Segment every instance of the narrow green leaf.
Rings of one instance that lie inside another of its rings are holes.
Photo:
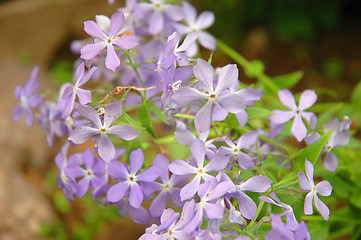
[[[303,76],[303,72],[301,71],[296,71],[291,73],[283,75],[282,75],[275,77],[272,78],[273,80],[280,89],[287,88],[291,88],[297,84],[301,79]]]
[[[248,118],[250,119],[255,118],[264,118],[273,113],[269,110],[264,108],[256,107],[247,107],[246,110],[248,114]]]
[[[208,60],[208,63],[211,64],[212,62],[212,60],[214,52],[211,52],[210,56]]]
[[[162,110],[161,110],[155,105],[149,102],[147,102],[147,106],[160,120],[164,122],[164,123],[169,125],[169,122],[165,116]]]
[[[137,128],[141,128],[141,127],[135,120],[130,117],[127,113],[123,112],[122,117],[133,127]]]
[[[313,163],[311,164],[315,164],[316,161],[321,153],[323,148],[333,131],[328,131],[319,139],[314,143],[310,145],[298,152],[297,157],[296,164],[296,168],[300,171],[304,171],[305,161],[307,159]]]
[[[150,124],[151,124],[151,119],[150,114],[145,107],[141,107],[138,112],[138,118],[142,125],[148,133],[156,139],[158,139],[157,138]]]
[[[353,91],[351,97],[352,102],[357,104],[360,105],[361,103],[361,80],[356,86]]]

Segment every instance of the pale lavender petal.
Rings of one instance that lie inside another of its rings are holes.
[[[21,97],[21,95],[23,91],[23,87],[21,85],[17,85],[14,91],[14,94],[17,100],[18,98],[18,101]]]
[[[204,206],[204,210],[206,215],[208,219],[222,219],[224,214],[224,207],[221,205],[217,203],[205,203]]]
[[[239,192],[240,196],[238,199],[239,206],[241,213],[245,218],[250,219],[254,219],[256,215],[257,210],[257,206],[251,198],[244,193],[243,192]]]
[[[78,111],[79,115],[80,115],[89,119],[95,124],[98,129],[101,129],[102,127],[102,123],[101,123],[99,115],[95,109],[88,106],[82,105],[78,107]]]
[[[302,110],[308,109],[310,107],[317,101],[317,95],[314,90],[306,90],[301,94],[299,102],[299,109]]]
[[[237,154],[237,157],[238,163],[241,168],[245,170],[247,169],[254,168],[256,163],[255,162],[255,161],[251,156],[247,154],[242,152],[243,151],[239,151]]]
[[[326,221],[328,221],[330,212],[328,207],[318,198],[317,194],[316,193],[314,197],[315,203],[315,205],[318,210],[322,216]]]
[[[229,64],[223,67],[222,67],[219,73],[218,82],[215,92],[217,94],[221,93],[223,90],[228,88],[232,85],[238,81],[238,77],[239,73],[236,65],[234,64]]]
[[[77,165],[69,165],[65,167],[64,170],[65,173],[68,177],[76,179],[75,178],[83,177],[85,174],[85,173],[84,169]]]
[[[245,133],[238,139],[237,144],[237,148],[240,149],[246,148],[256,143],[257,140],[259,135],[257,130],[253,130],[255,131],[250,131]]]
[[[184,17],[181,7],[178,6],[173,4],[164,4],[163,7],[163,11],[168,17],[174,21],[178,22],[182,20]]]
[[[133,207],[138,209],[143,201],[143,194],[138,184],[136,183],[135,183],[131,185],[131,187],[129,197],[129,204]]]
[[[208,95],[205,94],[198,91],[197,89],[189,87],[186,87],[179,89],[172,97],[178,104],[182,106],[187,104],[202,100],[204,100],[208,98]]]
[[[210,129],[211,121],[211,110],[212,112],[213,101],[209,100],[199,111],[196,115],[194,121],[195,126],[198,132],[204,132]]]
[[[70,115],[73,109],[75,101],[76,96],[74,92],[72,92],[72,93],[69,98],[68,98],[66,106],[65,104],[65,109],[63,111],[62,117],[65,119]]]
[[[85,177],[86,178],[81,179],[78,183],[78,190],[76,194],[77,197],[81,198],[86,194],[90,187],[90,183],[89,179]]]
[[[128,183],[124,182],[120,182],[110,187],[107,193],[107,201],[112,202],[117,202],[122,199],[124,195],[128,189],[129,187]]]
[[[237,113],[241,111],[246,107],[244,104],[243,98],[240,96],[234,93],[229,93],[224,95],[217,97],[219,98],[215,100],[220,104],[220,106],[229,112],[233,113]]]
[[[116,160],[111,160],[108,167],[108,173],[111,178],[116,179],[120,179],[125,180],[129,174],[129,173],[127,169],[124,164]]]
[[[84,105],[91,102],[92,101],[91,98],[91,92],[90,90],[80,89],[79,88],[76,90],[76,94],[78,97],[80,104]]]
[[[338,119],[337,118],[336,116],[335,118],[325,124],[324,128],[325,132],[327,132],[331,130],[338,129],[340,125],[340,123]]]
[[[134,8],[134,14],[136,18],[141,19],[145,17],[145,15],[151,11],[152,11],[153,7],[152,4],[148,3],[137,3]]]
[[[195,215],[192,219],[192,220],[188,222],[184,229],[185,231],[188,235],[192,235],[196,228],[202,224],[203,220],[203,209],[199,209]]]
[[[186,26],[182,24],[178,23],[173,23],[173,26],[177,32],[181,35],[185,35],[185,34],[189,33],[189,27]]]
[[[201,30],[207,29],[208,28],[213,25],[214,21],[215,21],[215,17],[213,12],[207,11],[203,11],[198,17],[196,23],[197,27]]]
[[[310,145],[316,142],[321,136],[321,134],[317,132],[313,132],[311,133],[308,135],[307,135],[305,139],[304,139],[307,145]]]
[[[132,174],[136,174],[141,168],[144,162],[144,153],[141,148],[138,148],[130,153],[130,158],[129,156],[130,162],[130,173]]]
[[[13,110],[13,117],[14,121],[19,121],[23,113],[23,109],[19,103]]]
[[[157,167],[151,167],[144,172],[138,175],[137,178],[140,181],[148,182],[152,182],[156,180],[159,177],[160,171]]]
[[[25,111],[25,121],[28,126],[32,126],[33,124],[34,119],[34,115],[31,109],[30,108],[26,108]]]
[[[317,123],[317,116],[312,112],[301,112],[301,114],[310,124],[310,128],[313,129],[314,129]]]
[[[132,140],[141,135],[132,127],[127,125],[119,124],[114,126],[113,126],[108,129],[108,133],[111,134],[115,135],[127,141]]]
[[[248,114],[243,108],[241,111],[235,114],[236,117],[240,126],[242,127],[246,127],[245,126],[248,121]]]
[[[282,124],[288,121],[294,117],[295,115],[295,113],[291,111],[275,110],[273,110],[274,115],[270,115],[268,119],[274,123],[278,124]]]
[[[333,147],[343,146],[347,145],[350,139],[351,135],[350,133],[344,132],[341,132],[337,133],[333,140]]]
[[[107,38],[106,34],[104,33],[94,21],[89,21],[91,20],[84,22],[84,28],[85,32],[86,32],[91,36],[96,38],[101,39],[103,40]]]
[[[201,178],[199,174],[197,174],[192,181],[187,184],[181,189],[180,193],[181,201],[183,201],[192,198],[195,194],[197,190],[200,183]]]
[[[120,101],[113,103],[106,106],[104,116],[104,123],[103,125],[106,129],[110,127],[113,122],[119,118],[122,114],[122,106]]]
[[[182,45],[177,48],[177,52],[182,52],[187,50],[196,40],[199,36],[199,32],[193,31],[194,32],[190,32],[185,38],[182,44]]]
[[[162,11],[154,11],[149,20],[149,32],[153,35],[155,35],[161,32],[164,26],[164,17]]]
[[[80,53],[81,51],[81,58],[86,60],[90,60],[97,56],[106,46],[106,43],[104,42],[97,42],[99,43],[92,44],[88,44],[81,48]]]
[[[125,36],[117,39],[113,39],[112,42],[113,43],[117,46],[122,49],[130,49],[138,45],[139,43],[136,37],[134,36]]]
[[[297,107],[293,94],[287,89],[281,89],[283,90],[279,90],[278,94],[279,98],[282,103],[283,104],[287,107],[292,110],[296,110],[297,108]]]
[[[159,217],[162,213],[166,206],[166,195],[161,193],[156,197],[154,199],[150,206],[149,210],[150,214],[154,217]]]
[[[185,19],[184,19],[186,23],[190,26],[194,24],[196,22],[197,12],[195,7],[189,3],[187,2],[183,2],[183,11]]]
[[[308,193],[305,198],[304,207],[304,213],[307,215],[312,215],[313,213],[313,200],[314,194],[312,191]]]
[[[68,138],[68,140],[69,140],[76,144],[80,144],[85,142],[90,138],[94,136],[99,134],[99,130],[97,129],[86,126],[80,126],[82,127],[77,127],[70,135]]]
[[[86,74],[79,78],[77,82],[76,83],[76,84],[78,87],[83,85],[88,82],[88,81],[92,76],[94,73],[98,68],[95,66],[93,66]]]
[[[28,105],[33,108],[37,107],[41,102],[42,101],[42,97],[38,94],[35,94],[31,96],[28,99]]]
[[[224,109],[216,102],[215,101],[213,106],[212,113],[212,121],[223,121],[228,115],[228,111]],[[208,135],[207,136],[208,138]]]
[[[125,19],[123,12],[120,10],[112,15],[111,18],[109,34],[109,38],[113,38],[119,32],[122,27],[124,23]]]
[[[268,190],[270,188],[273,181],[265,176],[259,175],[260,176],[255,176],[249,179],[241,185],[241,187],[243,191],[260,192],[264,192]]]
[[[318,194],[322,196],[330,196],[332,192],[332,190],[333,188],[329,182],[330,181],[322,181],[315,186],[317,194]]]
[[[324,160],[324,165],[327,170],[331,172],[335,172],[338,166],[338,161],[337,156],[332,152],[330,151],[326,153]]]
[[[212,66],[207,62],[200,58],[199,58],[196,65],[195,65],[193,69],[195,77],[204,85],[208,92],[213,92],[213,76],[214,70]]]
[[[151,218],[148,212],[145,208],[141,206],[137,209],[130,206],[129,209],[129,214],[133,222],[138,224],[147,225],[149,224]]]
[[[191,145],[191,144],[196,137],[194,135],[190,130],[186,129],[181,129],[183,130],[178,130],[174,132],[175,136],[175,138],[180,144],[185,145]]]
[[[217,47],[216,41],[215,37],[208,33],[204,32],[200,32],[200,36],[199,36],[198,40],[201,46],[212,51],[215,51]]]
[[[314,167],[312,163],[308,160],[306,158],[305,164],[305,168],[307,176],[307,177],[309,181],[312,185],[313,187],[314,185],[313,177],[314,173]]]
[[[95,21],[101,30],[105,33],[109,33],[110,25],[110,18],[108,16],[102,15],[96,15],[95,17]]]
[[[172,161],[169,166],[169,170],[174,174],[179,175],[186,175],[193,174],[197,173],[197,168],[194,167],[190,165],[184,161],[182,160],[178,160],[178,159]]]
[[[298,114],[296,114],[295,117],[294,122],[293,120],[291,131],[295,138],[300,142],[306,137],[307,133],[307,129],[305,125],[302,120],[301,116]]]
[[[231,182],[225,181],[218,184],[215,189],[213,189],[207,198],[207,201],[211,201],[215,199],[217,199],[221,197],[227,193],[230,190],[234,187],[234,184]]]
[[[299,179],[299,183],[300,187],[304,190],[308,190],[311,191],[313,187],[313,186],[306,177],[304,173],[302,172],[301,172],[297,174]]]
[[[204,171],[206,172],[213,171],[220,171],[224,169],[227,165],[229,162],[230,157],[225,156],[217,153],[208,164],[204,167]]]
[[[197,138],[195,138],[190,147],[190,149],[195,161],[196,161],[198,168],[203,167],[203,164],[205,156],[206,148],[205,143]]]
[[[291,230],[296,230],[295,233],[295,240],[300,240],[309,239],[308,234],[309,236],[308,227],[304,221],[300,221],[302,222],[298,225],[298,222],[296,228],[292,228]]]
[[[76,70],[75,76],[76,76],[77,81],[74,82],[76,83],[83,77],[84,71],[84,62],[81,62],[81,64],[79,64]],[[76,79],[73,79],[73,83],[74,81]]]
[[[120,65],[120,61],[118,55],[116,53],[112,44],[108,44],[107,47],[107,52],[105,62],[106,67],[114,72],[116,68]]]
[[[98,147],[98,151],[99,155],[104,161],[108,161],[112,160],[115,154],[115,150],[114,146],[109,137],[107,134],[101,134],[100,137]]]

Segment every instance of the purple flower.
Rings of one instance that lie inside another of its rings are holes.
[[[185,52],[196,40],[198,38],[199,34],[198,32],[190,32],[185,38],[182,44],[183,45],[177,46],[179,45],[180,37],[178,33],[174,32],[173,34],[168,37],[168,44],[172,42],[173,48],[173,53],[176,57],[176,60],[180,66],[185,66],[190,64],[187,54]],[[174,40],[174,41],[171,40],[175,39]]]
[[[82,159],[86,168],[84,169],[79,165],[74,163],[72,164],[68,164],[64,171],[68,177],[74,179],[79,178],[83,178],[77,183],[78,187],[78,190],[76,194],[77,197],[83,197],[87,192],[90,188],[97,189],[106,183],[108,179],[105,174],[106,173],[105,168],[105,162],[95,157],[93,153],[89,148],[82,153]]]
[[[31,109],[37,107],[41,103],[42,99],[40,95],[35,92],[40,87],[40,82],[37,76],[38,70],[38,66],[33,68],[30,79],[26,82],[25,88],[19,85],[16,86],[14,94],[17,100],[19,100],[19,104],[13,109],[13,117],[14,121],[19,121],[24,111],[26,116],[25,120],[28,126],[32,126],[34,119],[34,115]]]
[[[328,139],[324,147],[325,156],[323,164],[328,171],[335,172],[338,166],[338,160],[336,155],[331,151],[336,147],[343,146],[347,145],[350,139],[351,134],[346,131],[349,129],[350,120],[346,119],[346,120],[340,123],[338,119],[334,117],[334,119],[325,124],[324,131],[325,133],[329,131],[333,130],[332,134]],[[317,141],[321,136],[318,132],[313,132],[308,135],[305,139],[306,144],[310,145]]]
[[[238,80],[238,70],[236,65],[228,65],[222,68],[218,77],[218,84],[214,89],[213,77],[214,79],[214,69],[209,63],[199,58],[197,64],[194,68],[194,74],[196,77],[203,85],[206,90],[206,93],[201,92],[191,87],[184,87],[180,89],[173,95],[173,99],[180,105],[185,105],[196,101],[207,100],[206,104],[202,107],[196,115],[194,121],[197,131],[201,133],[209,130],[211,124],[212,118],[219,118],[212,113],[213,106],[218,106],[227,112],[236,113],[241,111],[244,107],[243,98],[235,93],[228,93],[222,94],[223,90],[227,89]]]
[[[136,132],[134,128],[130,126],[121,124],[111,126],[113,122],[117,120],[122,114],[122,107],[120,102],[116,102],[108,105],[105,109],[103,122],[96,110],[90,107],[81,105],[78,109],[78,112],[80,115],[89,119],[93,122],[93,126],[82,126],[78,127],[73,131],[68,139],[74,143],[79,144],[83,143],[92,137],[98,137],[98,151],[99,155],[103,160],[108,162],[114,157],[115,153],[114,145],[112,143],[108,135],[109,134],[115,135],[125,140],[131,140],[139,136],[140,134]]]
[[[303,172],[298,173],[299,183],[303,190],[309,191],[310,192],[306,195],[304,207],[304,211],[307,216],[313,214],[313,199],[315,204],[315,205],[318,210],[322,216],[326,221],[329,219],[329,214],[330,212],[327,206],[318,198],[317,194],[323,196],[327,196],[331,195],[332,189],[331,184],[327,181],[322,181],[316,185],[315,185],[313,180],[314,168],[311,162],[306,159],[305,163],[305,167],[307,176],[307,179]]]
[[[271,198],[263,196],[260,196],[259,199],[269,203],[283,208],[287,217],[287,228],[293,231],[294,230],[296,230],[299,224],[298,223],[296,219],[294,214],[293,209],[291,206],[284,203],[278,198],[274,192],[269,194],[271,197]]]
[[[193,166],[186,162],[182,160],[173,160],[169,166],[169,170],[174,174],[179,175],[187,175],[196,174],[192,181],[183,187],[180,192],[181,200],[183,201],[192,198],[195,194],[197,190],[200,183],[201,179],[208,181],[214,178],[206,172],[213,171],[220,171],[224,169],[228,163],[229,158],[221,154],[216,154],[205,167],[204,164],[206,149],[204,142],[196,138],[193,142],[190,147],[192,156],[196,163],[196,166]]]
[[[198,40],[200,45],[212,51],[216,50],[216,41],[214,37],[208,33],[201,31],[210,27],[214,23],[215,17],[213,12],[207,11],[202,12],[197,19],[197,13],[195,7],[187,2],[183,2],[183,11],[185,15],[185,21],[186,25],[178,23],[174,23],[174,26],[179,33],[183,35],[193,31],[199,32],[199,36]],[[196,44],[192,44],[192,45],[187,51],[190,56],[195,56],[198,51],[198,48]]]
[[[271,213],[272,223],[272,228],[271,230],[267,232],[266,239],[267,240],[281,239],[284,240],[303,240],[307,239],[308,240],[310,239],[310,235],[308,231],[308,226],[302,220],[300,224],[299,223],[297,229],[293,230],[289,229],[283,222],[280,215]]]
[[[231,192],[231,196],[237,198],[238,200],[239,208],[241,212],[242,216],[243,216],[248,219],[254,219],[256,215],[257,210],[257,206],[253,200],[247,195],[243,192],[246,191],[255,192],[259,192],[258,193],[267,191],[270,188],[273,181],[265,176],[259,175],[260,176],[255,176],[251,178],[244,182],[240,182],[238,185],[234,185],[234,187],[232,191]],[[231,182],[230,178],[227,180]]]
[[[139,148],[136,150],[132,151],[129,158],[130,160],[130,171],[127,165],[116,160],[110,161],[108,168],[109,176],[114,179],[117,179],[119,182],[110,188],[107,193],[107,200],[110,202],[117,202],[121,200],[126,193],[130,187],[129,201],[130,205],[135,208],[139,208],[143,200],[144,196],[138,183],[139,182],[151,182],[158,178],[159,174],[159,170],[155,167],[151,167],[143,173],[136,175],[141,168],[144,162],[144,152]]]
[[[77,67],[75,76],[76,80],[74,79],[75,84],[69,84],[64,88],[62,96],[61,95],[62,100],[66,102],[65,107],[65,108],[62,115],[65,120],[68,116],[69,116],[73,109],[75,101],[76,96],[79,96],[78,97],[80,104],[84,105],[90,102],[91,102],[91,92],[90,90],[86,90],[79,88],[83,85],[88,82],[88,80],[92,77],[93,73],[97,70],[97,67],[92,67],[86,74],[84,71],[84,64],[83,62]]]
[[[317,118],[315,114],[311,112],[305,112],[304,110],[309,108],[317,101],[317,96],[314,90],[306,90],[301,94],[298,106],[297,106],[294,98],[291,92],[287,89],[282,89],[284,90],[279,90],[278,95],[281,102],[292,111],[273,110],[274,115],[269,116],[269,120],[277,124],[282,124],[288,121],[293,118],[294,118],[291,130],[292,133],[299,142],[300,142],[306,137],[307,133],[307,128],[303,122],[302,117],[304,117],[310,124],[311,129],[314,129],[317,121]]]
[[[111,16],[110,28],[109,29],[109,34],[102,31],[98,24],[93,21],[84,21],[84,30],[90,35],[94,38],[94,44],[89,44],[81,48],[81,58],[86,60],[90,60],[97,56],[104,48],[107,48],[107,52],[105,62],[107,68],[113,71],[120,65],[120,61],[118,56],[114,48],[114,45],[122,49],[130,49],[138,45],[138,42],[134,36],[125,36],[119,37],[118,35],[122,28],[124,24],[125,18],[123,12],[119,11]]]
[[[161,32],[165,25],[167,17],[168,18],[174,21],[179,21],[183,19],[183,14],[180,7],[176,5],[172,4],[165,4],[166,0],[149,0],[150,3],[144,2],[146,3],[139,3],[135,5],[134,10],[134,14],[136,18],[144,20],[144,22],[148,24],[148,30],[150,34],[155,35]]]
[[[171,199],[177,206],[183,206],[180,197],[180,188],[175,186],[179,183],[184,181],[186,179],[182,176],[173,175],[169,178],[169,168],[168,170],[169,161],[167,157],[163,155],[159,154],[153,159],[153,166],[160,170],[159,178],[161,182],[146,182],[143,184],[141,186],[143,192],[147,197],[153,195],[157,191],[159,192],[152,202],[149,209],[150,214],[154,217],[159,217],[162,213],[165,208],[166,208],[166,204],[167,200]]]
[[[221,152],[228,156],[230,156],[233,161],[237,161],[239,165],[242,169],[247,169],[255,167],[255,163],[252,157],[242,151],[241,150],[255,144],[258,138],[258,132],[256,129],[255,131],[251,131],[243,134],[236,142],[236,144],[234,144],[231,140],[227,139],[225,141],[229,147],[221,146],[219,150]]]

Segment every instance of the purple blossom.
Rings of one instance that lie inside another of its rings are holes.
[[[176,5],[172,4],[165,4],[166,0],[149,0],[150,3],[146,2],[139,3],[134,6],[134,16],[138,19],[143,20],[148,26],[148,30],[150,34],[155,35],[161,32],[166,24],[167,19],[170,19],[174,21],[179,21],[183,19],[183,14],[180,7]]]
[[[80,87],[87,83],[90,78],[91,78],[93,74],[97,69],[97,67],[92,67],[86,74],[84,71],[84,64],[83,62],[76,68],[75,79],[73,80],[76,84],[69,84],[64,88],[62,96],[61,95],[62,101],[63,101],[67,102],[65,104],[65,108],[62,115],[65,120],[68,116],[69,116],[73,109],[75,101],[76,96],[79,96],[78,97],[80,104],[84,105],[90,102],[91,102],[91,91],[89,90],[81,89]]]
[[[64,171],[68,177],[73,178],[71,179],[81,178],[77,184],[78,188],[76,195],[78,197],[83,197],[87,192],[90,188],[97,189],[106,183],[108,180],[107,175],[106,177],[105,163],[94,155],[92,151],[89,148],[82,153],[82,163],[81,165],[85,164],[85,169],[79,165],[75,163],[71,164],[68,164]]]
[[[258,132],[256,129],[255,131],[251,131],[243,134],[236,142],[236,144],[232,142],[232,141],[228,139],[224,140],[228,146],[229,147],[221,146],[219,150],[219,151],[228,156],[230,156],[232,161],[237,161],[239,166],[243,169],[255,168],[255,163],[252,157],[240,150],[247,148],[256,143],[256,142],[258,138]]]
[[[98,152],[100,156],[103,160],[108,162],[114,157],[115,153],[114,146],[110,139],[108,135],[109,134],[115,135],[123,139],[128,141],[133,139],[139,136],[139,132],[138,134],[133,127],[126,125],[120,124],[113,126],[111,126],[113,122],[117,120],[122,114],[122,107],[120,102],[116,102],[108,105],[105,109],[104,116],[102,120],[96,110],[90,107],[86,106],[79,106],[78,111],[80,115],[87,118],[92,121],[93,125],[91,126],[82,126],[78,127],[73,131],[68,139],[74,143],[79,144],[83,143],[93,136],[98,138],[97,142]]]
[[[223,90],[227,89],[236,82],[238,81],[238,70],[236,65],[228,65],[222,68],[218,77],[218,83],[215,89],[213,80],[214,76],[214,69],[209,63],[201,59],[198,59],[197,64],[194,68],[194,74],[196,77],[203,85],[206,90],[206,93],[201,92],[192,87],[184,87],[180,89],[173,95],[173,99],[180,105],[184,105],[198,101],[207,100],[206,104],[202,107],[196,115],[194,121],[197,131],[201,133],[209,130],[211,124],[212,118],[219,118],[213,114],[212,117],[212,110],[216,109],[219,103],[219,107],[228,112],[237,113],[244,109],[243,98],[235,93],[228,93],[222,94]]]
[[[289,229],[283,222],[280,216],[281,215],[271,213],[272,223],[272,228],[271,230],[267,232],[266,239],[267,240],[281,239],[284,240],[303,240],[307,239],[308,240],[310,239],[310,235],[308,231],[308,227],[303,221],[298,225],[297,229],[293,230]]]
[[[269,203],[280,207],[283,208],[284,212],[285,215],[286,213],[287,219],[287,228],[293,231],[296,230],[299,224],[296,219],[294,214],[293,209],[291,206],[284,203],[278,198],[274,192],[273,192],[268,195],[272,197],[271,198],[263,196],[260,196],[259,199]]]
[[[132,151],[129,158],[130,162],[130,171],[127,165],[116,160],[111,161],[108,168],[109,176],[114,179],[117,179],[119,182],[110,188],[107,193],[107,200],[110,202],[119,202],[130,188],[129,199],[129,204],[135,208],[139,208],[143,200],[144,196],[138,183],[139,182],[151,182],[158,178],[159,174],[159,170],[155,167],[151,167],[144,172],[136,175],[141,168],[144,162],[144,152],[139,148],[136,150]]]
[[[199,139],[195,139],[190,146],[192,157],[196,163],[196,167],[182,160],[173,160],[169,166],[169,170],[174,174],[179,175],[187,175],[196,174],[191,182],[184,186],[180,192],[180,196],[182,201],[192,198],[195,194],[197,190],[201,180],[210,181],[213,177],[207,173],[213,171],[220,171],[224,169],[228,163],[229,158],[221,154],[216,154],[205,167],[204,164],[206,150],[205,143]]]
[[[274,115],[269,116],[269,120],[277,124],[282,124],[288,121],[293,118],[294,118],[291,130],[292,133],[299,142],[300,142],[306,137],[307,133],[307,128],[303,122],[302,117],[304,117],[310,124],[311,129],[314,129],[317,121],[317,118],[315,114],[311,112],[306,112],[304,111],[312,106],[317,100],[317,96],[314,90],[306,90],[301,94],[298,106],[296,104],[294,97],[291,92],[287,89],[282,89],[284,90],[279,90],[278,95],[281,102],[292,111],[273,110]]]
[[[331,135],[328,139],[324,147],[325,156],[323,164],[328,171],[335,172],[338,166],[338,160],[336,155],[332,151],[334,148],[347,145],[350,139],[351,134],[346,131],[349,129],[350,120],[346,120],[340,123],[338,119],[334,117],[334,119],[325,124],[324,131],[325,132],[333,131]],[[317,141],[321,136],[318,132],[313,132],[308,135],[305,139],[306,144],[310,145]]]
[[[183,11],[185,16],[184,20],[185,20],[186,25],[178,23],[173,24],[176,30],[182,35],[189,33],[194,31],[199,33],[199,37],[198,40],[200,45],[212,51],[216,50],[216,41],[214,37],[208,33],[202,30],[208,29],[214,23],[215,17],[213,12],[207,11],[202,12],[197,19],[197,13],[195,7],[187,2],[183,2]],[[196,44],[192,44],[190,48],[186,51],[189,53],[189,56],[195,56],[198,51],[198,48]]]
[[[327,181],[322,181],[316,185],[315,185],[313,180],[314,168],[311,162],[306,159],[305,163],[305,167],[307,176],[307,179],[303,172],[298,173],[299,183],[302,189],[306,191],[309,191],[305,198],[304,211],[305,215],[309,215],[313,214],[313,199],[315,204],[315,205],[318,210],[322,216],[326,221],[329,219],[329,214],[330,212],[327,206],[318,198],[317,194],[323,196],[327,196],[331,195],[332,189],[331,184]]]
[[[154,192],[158,191],[159,192],[152,202],[149,209],[150,214],[154,217],[159,217],[162,213],[166,206],[166,201],[171,199],[177,206],[183,206],[180,197],[180,188],[175,186],[186,179],[182,176],[173,175],[169,178],[169,168],[168,170],[169,161],[167,157],[163,155],[159,154],[153,159],[153,166],[160,170],[159,178],[160,182],[146,182],[141,184],[141,188],[145,196],[153,196]]]
[[[108,34],[101,29],[98,24],[93,21],[84,21],[84,30],[90,35],[94,38],[94,43],[82,47],[81,52],[81,58],[86,60],[90,60],[97,56],[104,48],[107,48],[107,52],[105,62],[107,68],[113,71],[120,65],[120,61],[118,56],[114,48],[114,45],[122,49],[130,49],[138,45],[138,42],[134,36],[123,36],[119,37],[118,35],[124,25],[125,19],[123,12],[119,11],[111,16],[110,25]]]
[[[25,119],[27,125],[32,127],[34,119],[34,115],[31,109],[37,107],[41,103],[42,99],[40,95],[35,92],[40,87],[40,82],[37,76],[39,67],[37,66],[33,68],[30,79],[27,82],[24,88],[19,85],[16,86],[14,94],[17,100],[19,100],[19,104],[13,109],[13,117],[14,121],[19,121],[24,111],[26,116]]]
[[[273,181],[265,176],[259,175],[260,176],[255,176],[251,178],[244,182],[240,182],[238,185],[234,185],[234,187],[231,191],[231,192],[230,196],[234,197],[238,199],[239,208],[242,215],[243,216],[248,219],[254,219],[256,215],[257,210],[257,206],[253,200],[247,195],[243,192],[246,191],[255,192],[262,193],[260,192],[265,192],[270,188]],[[228,182],[233,182],[226,175],[222,175],[228,178]]]
[[[180,37],[178,33],[174,32],[173,34],[168,37],[168,44],[172,43],[173,54],[176,56],[176,60],[180,66],[185,66],[190,64],[187,54],[185,52],[196,40],[198,38],[199,34],[198,32],[190,32],[185,38],[182,44],[179,46]]]

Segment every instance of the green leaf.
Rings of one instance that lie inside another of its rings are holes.
[[[303,76],[303,72],[301,71],[297,71],[288,74],[282,75],[275,77],[272,78],[273,80],[280,89],[287,88],[291,88],[297,84],[301,79]]]
[[[264,108],[256,107],[247,107],[246,110],[248,114],[248,118],[250,119],[255,118],[263,118],[268,117],[268,115],[272,114],[272,111],[269,110]]]
[[[333,131],[328,131],[319,139],[314,143],[308,146],[297,153],[296,168],[300,171],[304,171],[305,161],[307,159],[313,163],[311,164],[315,164],[316,161],[321,153],[323,148]]]
[[[156,106],[153,104],[149,102],[147,102],[147,108],[149,108],[160,120],[164,122],[164,123],[169,125],[169,122],[165,116],[162,110],[161,110]]]
[[[244,68],[246,75],[252,78],[256,78],[260,72],[263,73],[265,68],[263,63],[259,60],[254,60],[250,62],[249,63],[248,68]]]
[[[328,223],[325,223],[321,221],[322,222],[317,222],[320,224],[309,224],[309,230],[311,237],[311,239],[324,240],[326,240],[328,235],[329,235],[329,228],[330,228]]]
[[[359,105],[361,104],[361,80],[356,86],[353,91],[351,97],[351,101],[356,104]]]
[[[140,108],[138,112],[138,118],[141,123],[141,124],[145,129],[148,133],[156,139],[158,139],[157,138],[150,124],[151,124],[151,119],[150,114],[144,106]]]
[[[361,209],[361,192],[359,189],[358,191],[354,193],[352,197],[350,199],[350,203],[355,206]]]
[[[214,52],[211,52],[210,56],[208,60],[208,63],[211,64],[212,62],[212,60]]]
[[[137,128],[141,128],[141,127],[134,119],[130,117],[127,113],[123,112],[122,116],[132,127]]]

